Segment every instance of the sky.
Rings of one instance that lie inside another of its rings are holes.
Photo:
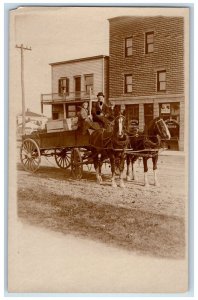
[[[25,51],[24,56],[24,71],[25,101],[26,108],[41,114],[40,95],[51,93],[51,68],[49,63],[97,55],[109,55],[109,25],[108,18],[124,15],[166,15],[170,10],[160,8],[154,11],[151,8],[147,9],[142,8],[96,7],[59,7],[41,8],[35,7],[33,8],[27,7],[17,9],[11,13],[11,24],[10,28],[11,34],[10,50],[13,73],[13,78],[11,75],[11,89],[14,89],[14,99],[10,101],[17,107],[17,113],[21,112],[21,61],[20,50],[14,46],[22,44],[25,46],[31,47],[33,51]],[[44,114],[50,117],[51,111],[48,107],[44,107]],[[171,15],[178,15],[178,10],[171,8]]]

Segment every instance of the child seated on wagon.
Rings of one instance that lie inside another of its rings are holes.
[[[89,115],[88,106],[88,102],[83,102],[82,106],[79,113],[78,114],[78,126],[82,131],[83,135],[84,134],[86,133],[88,129],[92,129],[95,130],[100,129],[100,127],[98,123],[92,121],[92,117],[93,116]]]

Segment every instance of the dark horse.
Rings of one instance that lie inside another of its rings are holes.
[[[127,154],[127,180],[135,179],[134,164],[137,159],[142,156],[143,160],[144,170],[144,185],[149,186],[147,174],[148,168],[147,162],[149,158],[152,158],[154,175],[154,185],[159,187],[156,170],[157,170],[157,165],[159,149],[161,148],[161,139],[170,140],[170,133],[166,124],[162,118],[157,117],[148,124],[143,133],[137,132],[135,134],[129,135],[130,143],[130,147],[135,154]],[[132,177],[131,179],[129,166],[131,161],[132,167]]]
[[[125,117],[120,114],[111,122],[111,126],[107,129],[101,129],[94,131],[90,137],[90,144],[92,148],[92,155],[93,159],[94,167],[96,171],[96,176],[98,183],[102,183],[101,169],[103,164],[104,160],[109,159],[110,161],[112,176],[112,187],[117,187],[115,180],[116,171],[119,170],[120,182],[120,187],[124,187],[123,175],[125,159],[125,154],[124,150],[128,145],[128,137],[125,132],[125,125],[124,127]]]

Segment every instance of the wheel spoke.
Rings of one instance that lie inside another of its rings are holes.
[[[71,164],[70,161],[70,153],[71,153],[70,151],[68,156],[68,150],[66,149],[56,149],[55,152],[55,160],[57,164],[60,168],[67,169],[70,165]]]
[[[22,165],[23,165],[25,170],[32,172],[35,172],[39,167],[41,159],[40,154],[40,150],[35,140],[31,139],[27,139],[25,140],[24,140],[22,145],[21,148],[21,154],[20,154]]]
[[[31,143],[27,142],[27,147],[29,153],[31,150],[30,144]]]
[[[60,163],[61,159],[61,157],[59,156],[56,157],[58,163]]]
[[[30,162],[29,158],[27,163],[28,171],[30,168]]]
[[[63,158],[62,159],[62,165],[64,169],[65,163],[65,162]]]
[[[33,171],[34,171],[34,161],[32,161],[34,160],[30,161],[30,170]]]
[[[25,166],[28,162],[28,158],[27,158],[25,163],[24,164]]]
[[[39,163],[39,160],[38,162],[34,159],[32,159],[32,163],[37,167]]]
[[[68,164],[70,164],[70,160],[69,156],[66,156],[66,160]]]
[[[29,153],[24,147],[23,150],[26,154],[30,154]]]
[[[59,161],[59,165],[62,166],[62,157],[60,157]]]

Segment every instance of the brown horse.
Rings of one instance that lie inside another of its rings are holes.
[[[128,154],[126,159],[127,163],[127,181],[134,180],[135,179],[134,166],[135,161],[142,155],[143,159],[144,171],[144,185],[149,186],[148,178],[147,174],[148,170],[148,166],[147,162],[149,158],[152,158],[154,175],[154,185],[159,186],[157,178],[157,166],[159,149],[161,148],[161,139],[170,140],[170,133],[166,124],[162,118],[157,117],[148,124],[143,133],[138,132],[130,136],[129,134],[130,143],[130,147],[134,153]],[[132,178],[131,176],[129,167],[131,162],[132,168]]]
[[[98,183],[102,183],[101,171],[104,160],[109,159],[110,161],[112,175],[111,184],[113,188],[117,186],[115,179],[116,174],[116,170],[119,170],[120,182],[120,187],[124,187],[123,175],[125,159],[125,149],[128,145],[129,140],[127,135],[126,135],[124,123],[125,123],[125,117],[120,114],[114,120],[111,124],[112,126],[108,129],[100,129],[93,132],[90,138],[90,145],[91,145],[93,161],[96,172],[96,176]]]

